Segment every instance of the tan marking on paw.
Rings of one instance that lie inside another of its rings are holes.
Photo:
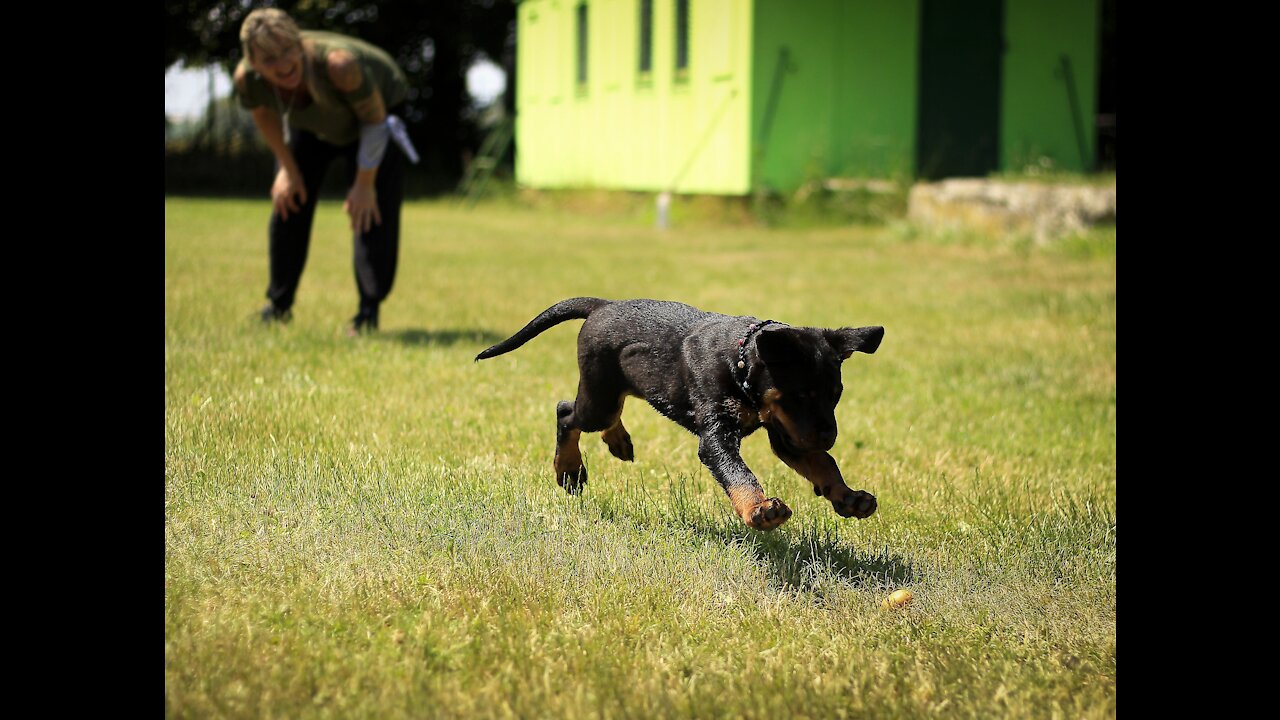
[[[864,519],[874,514],[878,506],[876,498],[871,494],[861,490],[852,490],[842,484],[832,489],[824,488],[824,492],[832,504],[837,514],[843,517],[855,517],[859,519]]]
[[[792,516],[792,511],[778,498],[765,499],[761,490],[755,487],[735,487],[729,489],[728,493],[735,511],[749,527],[762,531],[770,531],[786,522]]]
[[[611,454],[623,461],[634,461],[634,448],[630,435],[619,419],[613,426],[601,433],[601,440],[609,447]]]
[[[583,462],[579,445],[580,431],[573,430],[566,434],[564,442],[557,447],[553,463],[557,484],[563,487],[571,494],[578,494],[587,480],[587,475]]]

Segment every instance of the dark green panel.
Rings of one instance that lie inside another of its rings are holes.
[[[1003,0],[972,0],[962,3],[945,0],[923,0],[921,10],[919,104],[916,169],[919,177],[928,179],[959,176],[984,176],[997,169],[999,164],[1003,6]]]
[[[1117,74],[1116,69],[1118,49],[1116,29],[1117,13],[1116,0],[1103,0],[1099,43],[1100,43],[1097,103],[1097,148],[1095,158],[1099,169],[1116,170],[1116,126]]]

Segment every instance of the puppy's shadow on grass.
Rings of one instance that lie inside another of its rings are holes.
[[[871,590],[901,587],[917,580],[919,576],[909,561],[887,549],[862,546],[841,535],[841,524],[861,521],[840,519],[834,515],[803,527],[784,527],[771,532],[759,532],[744,525],[736,517],[717,514],[690,502],[682,486],[665,504],[638,493],[624,493],[631,501],[619,506],[607,501],[600,503],[599,510],[607,518],[619,520],[625,519],[646,526],[682,526],[717,543],[747,548],[779,584],[822,596],[831,588],[833,583]]]
[[[748,548],[780,583],[820,595],[833,581],[864,589],[881,589],[909,584],[917,579],[917,574],[909,562],[889,550],[855,546],[846,538],[841,537],[833,520],[815,527],[811,526],[789,531],[785,528],[767,533],[759,532],[742,525],[728,524],[724,522],[694,525],[699,531],[720,541]]]
[[[384,333],[383,337],[408,346],[450,347],[461,346],[471,346],[478,352],[506,338],[507,337],[486,329],[472,328],[459,328],[425,329],[412,328]]]

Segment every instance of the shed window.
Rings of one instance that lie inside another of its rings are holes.
[[[638,71],[643,75],[648,75],[652,70],[652,28],[653,6],[652,0],[639,0],[639,54]]]
[[[586,2],[580,2],[577,7],[576,53],[577,63],[576,81],[579,86],[586,86],[588,78],[587,54],[588,42],[588,11]]]
[[[676,23],[675,66],[677,77],[684,76],[687,72],[689,64],[689,6],[690,0],[676,0]]]

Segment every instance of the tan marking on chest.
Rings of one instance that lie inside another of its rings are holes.
[[[783,394],[775,388],[771,388],[763,394],[759,417],[761,424],[779,426],[792,438],[797,437],[792,421],[780,404]]]
[[[771,388],[766,390],[762,397],[761,408],[759,412],[759,421],[766,424],[775,420],[783,420],[784,415],[778,403],[782,397],[782,393],[775,388]]]

